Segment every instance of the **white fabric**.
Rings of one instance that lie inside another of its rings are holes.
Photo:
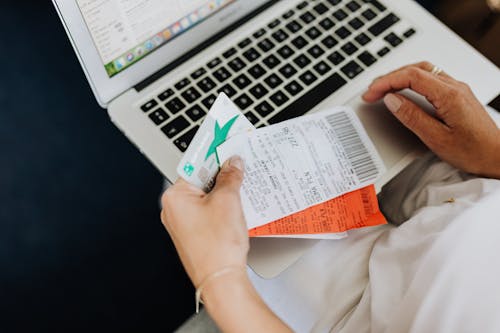
[[[416,163],[384,188],[381,198],[384,213],[400,227],[389,225],[350,232],[347,239],[320,242],[297,262],[275,279],[265,280],[250,272],[251,279],[268,305],[297,332],[500,332],[500,289],[497,285],[500,281],[500,181],[496,180],[470,177],[429,155]]]

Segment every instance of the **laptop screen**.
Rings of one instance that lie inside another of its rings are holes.
[[[157,49],[201,22],[225,6],[237,0],[103,0],[75,0],[80,10],[109,77],[113,76],[129,67]]]

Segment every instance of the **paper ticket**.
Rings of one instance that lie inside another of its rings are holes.
[[[356,115],[349,107],[338,107],[330,110],[297,118],[242,134],[235,135],[217,148],[218,155],[222,162],[234,155],[240,155],[245,163],[245,175],[241,191],[242,206],[249,229],[264,225],[342,195],[372,184],[384,171],[384,165]]]
[[[215,178],[222,164],[216,149],[220,144],[236,134],[256,129],[250,122],[224,93],[220,93],[200,127],[180,162],[177,168],[177,172],[183,179],[207,192],[211,190],[215,182]]]
[[[306,234],[337,234],[344,236],[344,232],[353,229],[384,224],[388,223],[380,211],[374,186],[370,185],[361,189],[343,195],[299,212],[262,226],[255,228],[249,230],[249,236],[253,237],[260,236],[266,236]]]

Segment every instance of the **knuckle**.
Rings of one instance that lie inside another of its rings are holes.
[[[424,60],[426,61],[423,61],[419,63],[419,67],[428,69],[429,68],[433,68],[434,65],[428,61]]]

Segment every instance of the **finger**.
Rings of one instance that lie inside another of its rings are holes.
[[[447,126],[437,119],[428,114],[413,102],[400,94],[391,94],[386,95],[384,98],[384,102],[388,108],[401,123],[417,135],[427,146],[432,147],[435,142],[440,142],[441,138],[449,128]]]
[[[178,178],[177,180],[167,191],[171,190],[176,192],[180,191],[185,192],[189,192],[195,194],[205,194],[205,192],[194,185],[188,182],[182,178]]]
[[[225,192],[233,192],[239,195],[239,190],[241,186],[243,180],[244,168],[243,160],[237,156],[232,156],[229,160],[225,162],[216,178],[216,183],[213,190],[210,195],[216,195],[216,193],[224,191]]]
[[[428,101],[434,105],[437,108],[438,101],[440,96],[446,96],[450,89],[449,85],[430,73],[419,68],[413,67],[409,67],[382,77],[374,81],[367,92],[362,97],[368,102],[373,102],[380,99],[390,92],[397,91],[408,88],[426,97]]]

